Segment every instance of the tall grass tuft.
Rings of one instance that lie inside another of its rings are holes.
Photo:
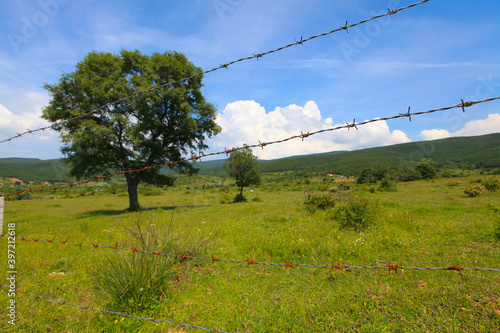
[[[98,288],[110,296],[112,300],[112,308],[122,311],[139,311],[152,308],[156,303],[169,296],[169,281],[175,277],[173,257],[161,255],[155,255],[138,252],[120,250],[108,252],[96,266],[95,271],[95,283]],[[144,227],[139,218],[133,228],[123,227],[130,233],[131,242],[123,246],[151,252],[172,253],[174,245],[174,238],[170,228],[155,225],[154,221],[148,222]]]

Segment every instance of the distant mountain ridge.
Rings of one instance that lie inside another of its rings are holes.
[[[316,171],[349,175],[356,175],[365,167],[381,168],[386,167],[410,167],[425,158],[431,159],[441,165],[449,165],[454,164],[458,167],[493,168],[500,168],[500,133],[469,137],[456,137],[429,141],[413,142],[381,147],[363,149],[354,151],[344,151],[288,157],[272,160],[259,160],[259,167],[262,172],[275,172],[295,170]],[[69,169],[60,159],[44,160],[29,158],[5,158],[0,160],[0,177],[13,177],[26,181],[69,181],[73,179],[68,176]],[[200,174],[226,175],[223,166],[225,159],[206,161],[196,163],[196,167],[200,169]],[[165,169],[164,173],[171,174],[171,170]]]

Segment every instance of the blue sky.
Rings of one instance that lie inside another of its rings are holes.
[[[426,3],[383,19],[324,37],[261,58],[239,63],[205,76],[203,92],[207,100],[217,106],[222,133],[209,141],[210,152],[241,145],[269,141],[350,122],[394,115],[408,110],[421,111],[458,104],[462,100],[479,100],[500,95],[500,0],[431,0]],[[307,1],[281,0],[267,1],[261,0],[109,1],[44,0],[36,1],[19,0],[0,3],[0,140],[46,124],[39,116],[50,97],[43,88],[43,83],[56,83],[62,73],[73,71],[76,64],[92,51],[118,52],[122,49],[138,49],[146,54],[174,50],[184,53],[192,63],[206,70],[236,59],[271,50],[291,42],[343,26],[347,19],[350,24],[418,1],[395,0]],[[360,127],[358,131],[338,131],[255,150],[262,159],[339,150],[346,150],[455,136],[476,135],[498,132],[500,125],[500,101],[470,107],[465,114],[458,110],[416,117],[377,123]],[[45,131],[0,144],[0,157],[29,157],[46,159],[61,157],[58,133],[51,131]]]

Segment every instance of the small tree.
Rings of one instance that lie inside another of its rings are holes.
[[[433,167],[427,162],[423,162],[416,166],[415,171],[420,173],[422,177],[422,179],[431,179],[435,178],[436,174],[434,167]]]
[[[240,189],[240,193],[235,197],[235,202],[245,201],[243,194],[243,188],[247,186],[260,184],[261,178],[261,174],[257,167],[257,156],[253,155],[252,150],[245,145],[245,148],[233,151],[226,160],[224,167],[231,177],[235,178],[236,184]]]

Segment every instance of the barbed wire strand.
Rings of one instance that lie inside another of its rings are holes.
[[[25,291],[15,288],[16,291],[25,294],[33,296],[40,299],[47,299],[62,305],[69,305],[88,310],[96,311],[105,313],[112,314],[124,317],[133,318],[147,321],[161,323],[166,323],[179,326],[199,329],[212,332],[227,333],[231,333],[229,332],[198,326],[183,323],[157,319],[141,317],[139,316],[126,314],[118,312],[89,307],[58,300],[49,296],[44,296],[38,295]],[[11,290],[13,289],[8,286],[0,285],[0,287],[7,288]]]
[[[164,88],[175,84],[184,82],[224,68],[227,68],[231,65],[244,61],[254,59],[258,59],[262,57],[294,46],[301,45],[311,40],[345,30],[348,32],[348,29],[389,15],[392,19],[392,15],[404,10],[420,5],[429,1],[430,0],[424,0],[413,4],[393,10],[389,9],[387,13],[374,16],[368,19],[363,20],[353,24],[347,25],[347,20],[345,25],[330,31],[309,37],[304,39],[302,36],[298,42],[295,38],[295,42],[286,45],[279,48],[245,57],[222,64],[220,66],[185,77],[178,80],[170,81],[166,83],[149,89],[139,90],[130,95],[104,105],[98,108],[77,116],[62,120],[49,125],[32,130],[28,129],[25,132],[19,133],[11,137],[0,141],[0,144],[19,138],[28,134],[55,128],[67,122],[79,119],[103,110],[115,104],[124,102],[140,94],[149,92]]]
[[[500,272],[500,268],[482,268],[454,266],[434,267],[415,267],[392,265],[388,261],[388,265],[380,266],[366,266],[344,265],[335,264],[329,265],[295,264],[287,262],[285,263],[280,263],[258,262],[251,260],[231,260],[221,259],[215,256],[207,257],[199,257],[183,255],[179,255],[159,252],[149,251],[138,249],[134,247],[129,248],[123,247],[119,247],[117,243],[113,246],[107,245],[91,244],[87,244],[53,240],[33,239],[29,239],[22,237],[17,237],[18,240],[23,241],[58,243],[66,245],[78,246],[79,248],[86,247],[95,249],[98,248],[108,248],[118,250],[123,250],[161,256],[166,256],[178,258],[182,261],[187,259],[198,260],[210,260],[214,262],[221,262],[238,264],[276,266],[288,268],[299,267],[313,268],[332,269],[330,270],[338,269],[342,270],[349,269],[384,269],[397,272],[397,270],[428,270],[441,271],[452,270],[460,272],[463,271],[477,271]],[[0,237],[8,237],[8,235],[2,234]]]
[[[303,140],[312,135],[344,129],[349,129],[354,128],[357,130],[359,125],[360,126],[381,121],[391,120],[408,117],[411,123],[411,116],[415,116],[445,111],[456,108],[461,108],[465,113],[465,108],[478,104],[492,101],[500,99],[500,96],[477,101],[464,102],[462,99],[460,104],[431,110],[416,112],[408,112],[388,117],[376,118],[358,123],[356,123],[355,117],[352,123],[345,123],[347,124],[334,127],[305,133],[301,131],[301,135],[295,135],[284,139],[267,142],[261,142],[260,139],[258,144],[248,145],[243,146],[212,153],[201,153],[200,155],[177,161],[172,161],[165,163],[152,166],[147,166],[140,169],[119,171],[108,175],[96,176],[90,179],[74,183],[43,188],[21,190],[11,193],[5,194],[4,197],[8,197],[26,192],[33,192],[54,191],[63,188],[70,188],[81,185],[85,185],[93,181],[97,181],[110,178],[116,175],[143,171],[166,166],[173,167],[174,164],[191,161],[201,160],[203,158],[223,154],[229,154],[232,152],[246,148],[263,148],[269,145],[282,143],[299,138]]]

